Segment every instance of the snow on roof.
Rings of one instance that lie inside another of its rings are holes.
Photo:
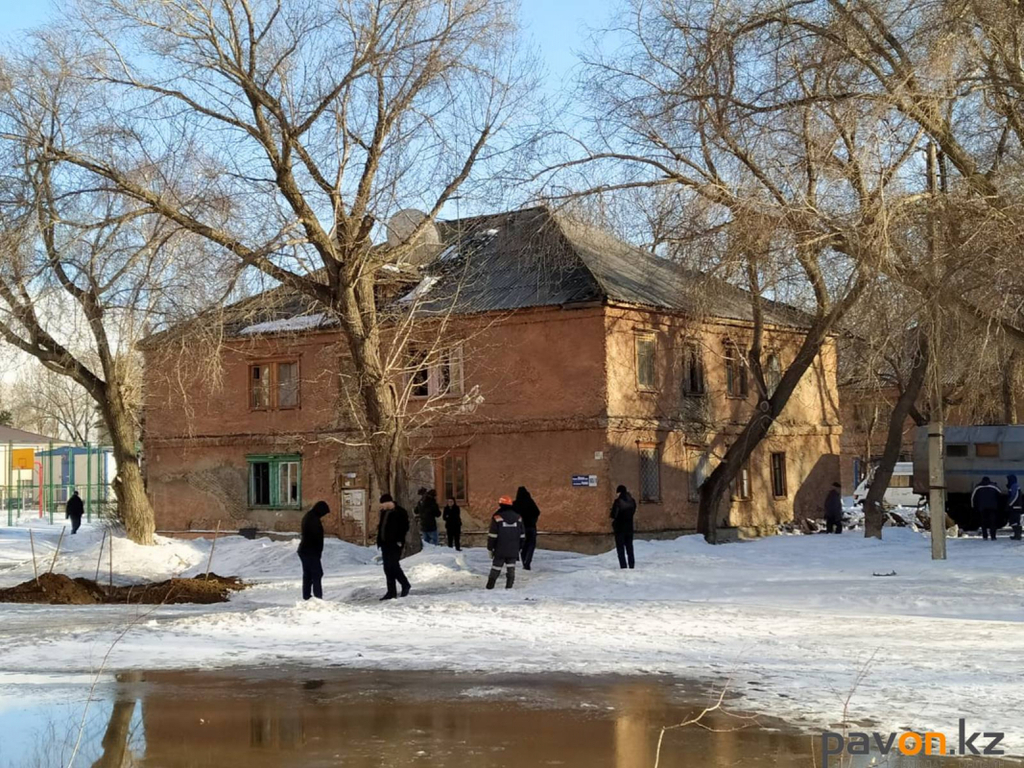
[[[296,317],[285,318],[264,322],[249,326],[239,331],[239,335],[250,335],[306,331],[318,328],[326,323],[326,317],[324,312]]]
[[[407,303],[412,302],[421,297],[432,289],[441,278],[437,275],[429,275],[424,277],[414,289],[399,299],[400,302]]]

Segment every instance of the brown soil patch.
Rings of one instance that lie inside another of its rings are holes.
[[[208,604],[228,601],[231,592],[246,588],[244,582],[235,577],[225,577],[211,573],[208,580],[203,576],[188,578],[175,578],[162,582],[123,586],[107,587],[87,578],[71,578],[62,574],[41,573],[38,580],[32,579],[16,586],[0,590],[0,602],[61,605],[134,604],[178,604],[189,603]]]

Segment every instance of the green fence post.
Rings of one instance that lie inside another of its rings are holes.
[[[91,452],[91,444],[86,441],[86,455],[85,453],[87,481],[86,490],[86,502],[87,520],[91,523],[92,499],[92,475]]]

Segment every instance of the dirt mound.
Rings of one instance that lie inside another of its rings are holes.
[[[207,604],[228,601],[231,592],[244,589],[246,585],[237,577],[224,577],[211,573],[208,580],[203,575],[192,578],[175,578],[161,582],[125,586],[105,587],[90,579],[80,578],[73,579],[63,574],[43,573],[39,577],[10,588],[0,590],[0,602],[19,603],[36,603],[56,605],[85,605],[129,603],[136,604],[175,604],[192,603]]]

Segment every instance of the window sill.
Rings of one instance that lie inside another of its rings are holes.
[[[651,388],[637,387],[636,390],[638,393],[645,394],[659,394],[661,391],[655,388]]]
[[[266,511],[302,511],[303,507],[299,505],[282,506],[282,505],[251,505],[247,506],[249,510]]]
[[[639,502],[640,505],[660,505],[664,502],[660,499],[655,500],[653,499],[641,499]]]

